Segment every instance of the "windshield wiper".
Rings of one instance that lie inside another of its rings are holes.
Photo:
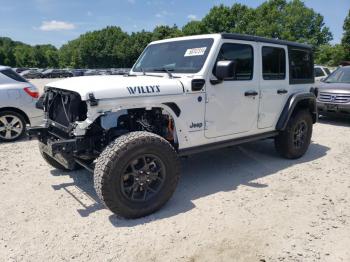
[[[143,76],[149,76],[158,77],[162,77],[162,75],[156,75],[146,74],[146,72],[144,68],[140,68],[140,69],[143,74]],[[126,76],[138,76],[135,74],[131,75],[130,73]]]
[[[174,71],[173,69],[169,69],[165,67],[161,67],[163,68],[157,68],[153,69],[153,71],[158,72],[166,72],[168,74],[169,78],[173,78],[173,76],[171,72],[169,71]]]

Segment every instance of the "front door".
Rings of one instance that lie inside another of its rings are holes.
[[[231,79],[227,79],[218,84],[208,83],[206,88],[207,96],[205,119],[206,127],[205,132],[205,136],[209,138],[224,136],[247,132],[257,128],[257,124],[259,100],[259,81],[255,72],[257,63],[254,58],[257,50],[257,43],[245,43],[233,41],[229,41],[222,44],[216,61],[227,60],[231,60],[235,62],[235,76]],[[213,70],[213,75],[215,75],[215,66]]]

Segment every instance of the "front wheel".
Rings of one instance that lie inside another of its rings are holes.
[[[312,117],[310,113],[306,110],[302,110],[297,112],[289,121],[286,130],[280,132],[280,133],[275,139],[275,146],[278,153],[282,156],[289,159],[295,159],[299,158],[304,155],[310,145],[312,133],[313,123]]]
[[[171,144],[160,136],[146,132],[132,132],[118,138],[105,149],[97,160],[94,172],[94,186],[97,194],[106,207],[116,214],[126,218],[136,218],[145,216],[154,212],[159,209],[169,200],[176,188],[180,174],[180,166],[178,157],[176,152]]]

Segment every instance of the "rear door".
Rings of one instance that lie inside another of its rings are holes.
[[[288,50],[286,46],[271,44],[260,43],[261,66],[262,70],[261,73],[260,88],[261,92],[259,110],[258,128],[262,129],[274,127],[289,96],[290,91],[289,88],[288,63]]]

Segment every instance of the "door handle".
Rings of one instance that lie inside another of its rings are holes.
[[[243,94],[246,96],[257,96],[258,94],[258,92],[254,91],[247,91]]]
[[[288,90],[284,89],[278,89],[277,92],[277,94],[284,94],[288,93]]]

